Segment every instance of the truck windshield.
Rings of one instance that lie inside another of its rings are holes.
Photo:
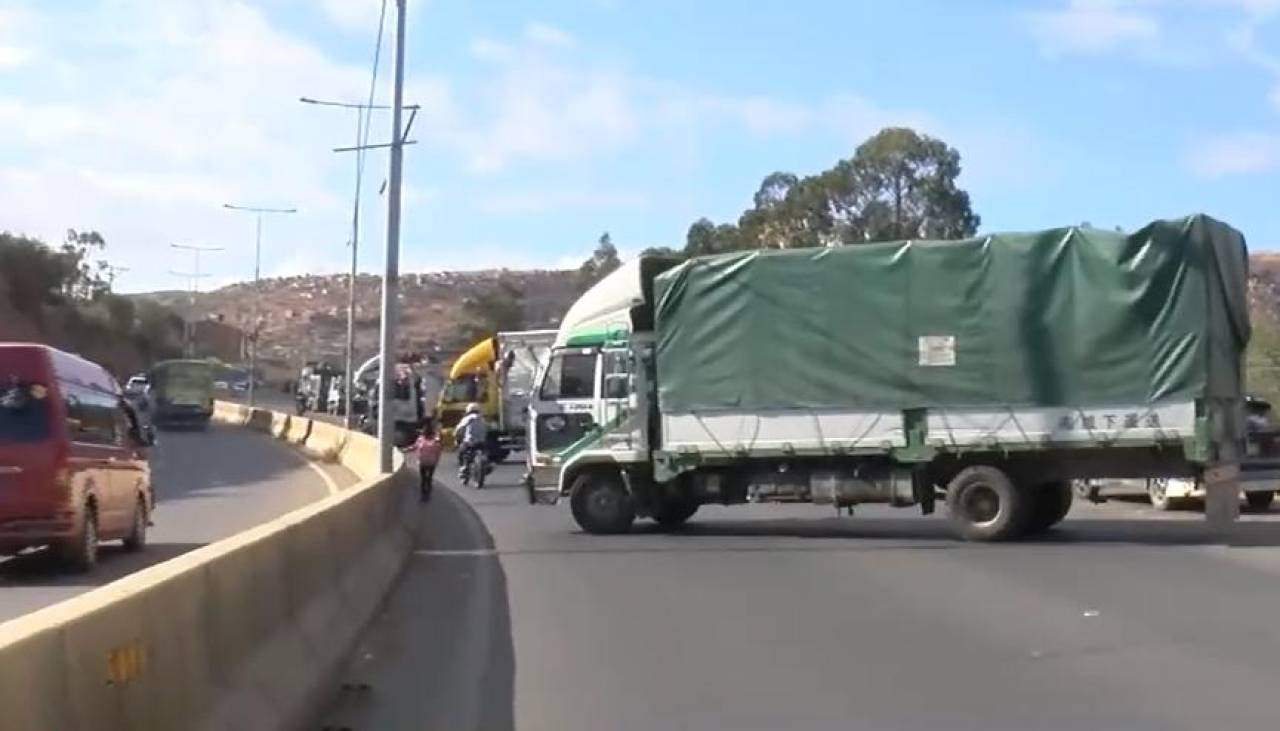
[[[483,401],[485,397],[483,390],[483,382],[478,375],[467,375],[448,382],[445,387],[442,401],[446,403],[466,403]]]
[[[588,351],[555,353],[551,358],[540,392],[541,398],[545,400],[585,398],[591,398],[594,394],[594,383],[596,356],[594,352]]]
[[[42,385],[12,381],[0,387],[0,444],[27,444],[41,441],[49,435],[50,426],[48,392]]]

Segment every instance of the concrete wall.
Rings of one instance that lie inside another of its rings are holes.
[[[292,729],[305,727],[326,695],[342,661],[394,582],[411,548],[417,489],[403,470],[392,476],[378,475],[376,442],[365,435],[351,434],[329,424],[219,402],[214,418],[293,441],[317,456],[340,461],[363,478],[359,484],[271,522],[149,568],[67,601],[0,626],[0,730]]]

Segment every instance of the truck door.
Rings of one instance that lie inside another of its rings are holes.
[[[564,450],[583,438],[595,422],[595,410],[597,389],[599,352],[593,348],[564,348],[554,352],[549,361],[531,409],[533,413],[533,425],[530,448],[532,453],[548,457]]]
[[[596,420],[605,432],[602,441],[603,446],[613,449],[632,450],[643,448],[642,423],[632,418],[638,407],[635,397],[637,381],[637,371],[632,351],[628,348],[605,349],[601,355],[601,373],[600,398],[597,403]]]

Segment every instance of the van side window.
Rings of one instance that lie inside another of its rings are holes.
[[[66,405],[68,436],[70,440],[83,443],[113,445],[117,443],[116,401],[113,396],[70,382],[60,382]]]
[[[39,442],[49,436],[50,412],[47,395],[48,391],[43,385],[20,381],[10,378],[5,381],[0,381],[0,444],[18,444]]]

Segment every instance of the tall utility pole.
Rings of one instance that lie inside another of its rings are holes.
[[[254,297],[253,301],[249,355],[249,379],[247,397],[249,407],[255,405],[257,344],[260,332],[260,302],[261,298],[260,277],[262,218],[264,214],[292,214],[298,211],[294,208],[274,208],[243,206],[224,203],[223,207],[230,210],[254,213],[256,217],[256,225],[254,279]]]
[[[189,276],[191,284],[189,298],[190,306],[186,331],[186,350],[187,357],[195,357],[196,353],[195,345],[196,329],[195,317],[196,301],[200,278],[207,275],[201,274],[200,265],[200,253],[222,252],[223,248],[219,247],[172,243],[171,247],[178,250],[189,251],[193,254],[194,267],[192,272],[184,274],[177,272],[172,273],[181,276]]]
[[[394,75],[387,215],[385,269],[382,296],[382,317],[380,339],[380,357],[381,377],[379,397],[379,423],[378,428],[381,472],[390,473],[393,467],[394,429],[392,402],[397,322],[400,220],[404,132],[402,127],[406,13],[407,0],[396,0],[397,14],[395,41]]]
[[[341,152],[357,150],[355,174],[355,193],[353,202],[350,267],[348,287],[348,304],[344,376],[344,420],[349,429],[353,424],[352,401],[355,388],[355,343],[356,289],[358,277],[358,259],[360,220],[360,199],[363,175],[363,139],[365,128],[370,124],[365,115],[371,116],[372,110],[391,109],[388,105],[360,104],[300,97],[299,101],[306,104],[357,110],[356,140],[353,147],[335,150]],[[403,107],[417,111],[416,104]]]

